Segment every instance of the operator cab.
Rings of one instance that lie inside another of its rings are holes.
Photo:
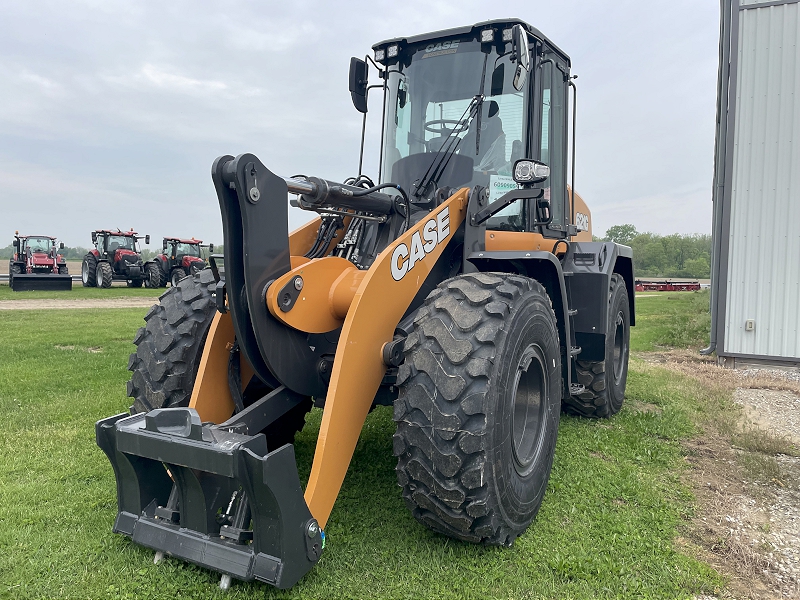
[[[516,161],[528,157],[549,165],[550,177],[543,183],[545,199],[550,200],[553,220],[546,226],[534,226],[531,202],[515,202],[488,220],[487,229],[518,231],[539,231],[546,237],[559,238],[567,235],[566,143],[567,119],[566,103],[570,64],[569,58],[536,29],[519,20],[494,21],[415,37],[388,40],[374,45],[375,61],[382,67],[386,93],[379,181],[402,185],[417,206],[429,208],[437,189],[482,186],[489,190],[489,203],[518,187],[511,174]]]
[[[48,237],[29,237],[23,240],[23,252],[38,253],[42,253],[49,254],[54,249],[55,241]]]

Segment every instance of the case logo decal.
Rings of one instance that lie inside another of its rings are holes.
[[[404,243],[399,244],[393,251],[391,261],[391,272],[394,280],[399,281],[411,271],[417,262],[423,259],[439,245],[445,241],[450,233],[450,222],[449,207],[446,207],[426,222],[421,231],[415,231],[412,236],[410,248]]]

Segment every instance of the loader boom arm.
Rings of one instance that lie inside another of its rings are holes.
[[[395,328],[427,276],[463,221],[467,206],[469,191],[463,188],[386,248],[379,256],[359,285],[346,316],[338,345],[311,472],[304,496],[311,513],[324,529],[344,479],[364,422],[386,370],[382,357],[383,344],[392,341]]]

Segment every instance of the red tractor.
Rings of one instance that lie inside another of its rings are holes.
[[[72,290],[72,281],[64,257],[57,253],[56,238],[49,236],[20,236],[16,230],[13,244],[15,251],[9,263],[9,283],[12,291],[47,290]],[[59,248],[63,250],[64,244],[60,243]]]
[[[165,287],[168,280],[174,286],[184,277],[192,275],[205,268],[207,264],[201,252],[201,248],[208,248],[209,252],[213,252],[213,244],[203,245],[201,240],[172,237],[164,237],[162,244],[162,252],[153,259],[145,263],[145,283],[147,287],[156,288]]]
[[[95,248],[85,255],[82,265],[82,282],[84,287],[95,287],[109,288],[114,280],[126,281],[129,287],[141,287],[145,276],[144,266],[138,245],[138,240],[145,239],[145,244],[149,244],[150,235],[140,236],[131,229],[130,231],[95,230],[92,234],[92,238]]]

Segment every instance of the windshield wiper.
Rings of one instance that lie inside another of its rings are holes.
[[[455,134],[462,132],[465,116],[467,121],[480,114],[484,97],[481,93],[474,96],[459,119],[459,124],[452,129],[421,179],[414,183],[414,190],[411,194],[416,198],[421,199],[432,182],[436,183],[447,167],[450,160],[457,150],[462,139]]]

